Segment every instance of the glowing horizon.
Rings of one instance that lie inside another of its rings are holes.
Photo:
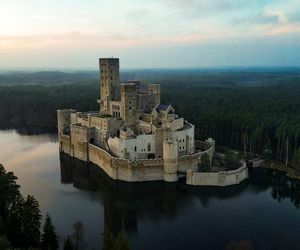
[[[126,67],[187,67],[220,66],[300,66],[300,3],[296,0],[255,0],[251,1],[239,0],[151,0],[153,1],[139,0],[123,1],[119,0],[103,1],[66,0],[58,1],[29,0],[25,1],[11,0],[2,0],[0,4],[0,69],[7,68],[59,67],[80,68],[94,67],[98,57],[116,56],[122,58],[122,64]]]

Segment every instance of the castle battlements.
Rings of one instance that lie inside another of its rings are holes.
[[[212,157],[214,150],[214,140],[200,143],[194,139],[194,125],[177,115],[173,106],[169,104],[162,104],[160,99],[161,95],[160,84],[153,84],[143,85],[139,80],[132,80],[122,83],[120,81],[118,58],[100,58],[99,62],[100,78],[100,88],[99,111],[81,112],[71,109],[57,110],[58,134],[61,151],[81,160],[93,162],[103,169],[106,173],[114,179],[129,181],[144,181],[163,180],[171,182],[178,180],[177,172],[196,171],[203,154],[207,154]],[[201,144],[201,150],[199,150],[198,144]]]

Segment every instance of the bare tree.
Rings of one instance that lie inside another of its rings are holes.
[[[84,248],[84,231],[83,224],[79,221],[78,221],[73,224],[73,231],[74,229],[72,236],[73,241],[74,245],[74,249],[76,250],[80,250]]]

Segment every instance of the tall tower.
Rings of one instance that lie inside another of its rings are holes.
[[[100,101],[98,101],[100,104],[100,113],[103,114],[109,114],[110,112],[109,108],[110,108],[109,102],[111,101],[115,101],[120,99],[119,94],[120,89],[119,72],[119,58],[100,58],[99,60],[100,78],[100,97],[101,97]]]
[[[159,103],[160,105],[160,84],[148,84],[148,94],[153,95],[154,95],[154,107],[158,105]]]
[[[136,121],[137,111],[137,97],[136,84],[132,83],[128,83],[126,84],[121,84],[121,113],[120,115],[124,122],[124,125],[134,125],[135,121]]]

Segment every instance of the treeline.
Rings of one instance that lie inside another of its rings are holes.
[[[20,193],[20,186],[16,184],[17,177],[11,172],[7,172],[0,163],[0,240],[0,249],[27,249],[31,248],[52,249],[58,249],[58,238],[53,223],[52,225],[51,217],[47,214],[44,226],[41,233],[41,223],[42,217],[38,201],[33,196],[29,195],[25,198]]]
[[[157,78],[150,72],[139,71],[130,73],[128,78],[138,78],[139,74],[147,82],[155,81],[162,84],[162,102],[174,105],[178,114],[184,117],[195,125],[197,138],[202,139],[212,137],[217,141],[217,145],[242,150],[247,157],[254,157],[258,154],[287,163],[292,163],[293,157],[300,144],[300,83],[299,72],[247,72],[241,73],[219,72],[194,73],[186,74],[166,71],[163,76],[163,70]],[[48,129],[54,131],[56,126],[56,110],[62,108],[73,108],[79,111],[98,110],[99,108],[96,101],[99,97],[99,85],[96,79],[93,83],[50,86],[20,86],[0,87],[0,128],[21,128],[25,126],[43,126]]]
[[[50,71],[30,72],[18,71],[13,71],[7,72],[0,73],[0,85],[10,86],[11,85],[50,85],[73,84],[77,84],[91,82],[95,81],[99,74],[97,71],[78,71],[72,72]]]
[[[0,128],[4,129],[11,128],[21,128],[27,126],[41,126],[54,131],[56,124],[56,110],[62,108],[73,108],[77,110],[93,110],[100,109],[96,101],[99,97],[99,85],[95,82],[92,84],[78,84],[70,85],[52,86],[50,87],[38,85],[32,86],[12,86],[8,87],[6,86],[0,87]]]
[[[300,82],[292,84],[283,84],[268,86],[263,86],[241,87],[237,86],[231,87],[201,87],[177,84],[163,85],[163,100],[168,103],[173,103],[178,113],[191,121],[196,127],[196,137],[203,139],[208,137],[212,137],[217,141],[217,145],[243,150],[246,155],[254,156],[257,154],[263,154],[268,155],[274,159],[278,159],[285,162],[291,162],[296,151],[300,145]]]
[[[0,249],[6,250],[13,249],[31,249],[54,250],[59,249],[59,237],[56,231],[55,227],[49,214],[46,215],[43,227],[41,225],[42,217],[38,202],[33,196],[29,195],[26,198],[21,195],[20,190],[20,186],[16,183],[17,177],[11,172],[7,172],[2,164],[0,164]],[[122,232],[113,233],[108,226],[106,226],[102,235],[103,241],[102,250],[129,250],[129,244]],[[82,223],[78,221],[74,223],[72,227],[73,231],[71,235],[64,236],[63,249],[68,250],[85,249],[84,232]]]
[[[230,67],[228,68],[216,68],[164,69],[142,69],[122,70],[121,68],[120,75],[121,81],[125,81],[129,80],[138,79],[144,82],[177,83],[183,83],[207,85],[246,85],[250,86],[255,85],[263,85],[287,83],[299,80],[300,78],[300,73],[299,68],[258,68]],[[19,85],[51,85],[74,84],[84,84],[91,83],[99,79],[99,72],[96,70],[84,71],[40,71],[36,72],[16,71],[0,72],[0,85],[6,86]]]

